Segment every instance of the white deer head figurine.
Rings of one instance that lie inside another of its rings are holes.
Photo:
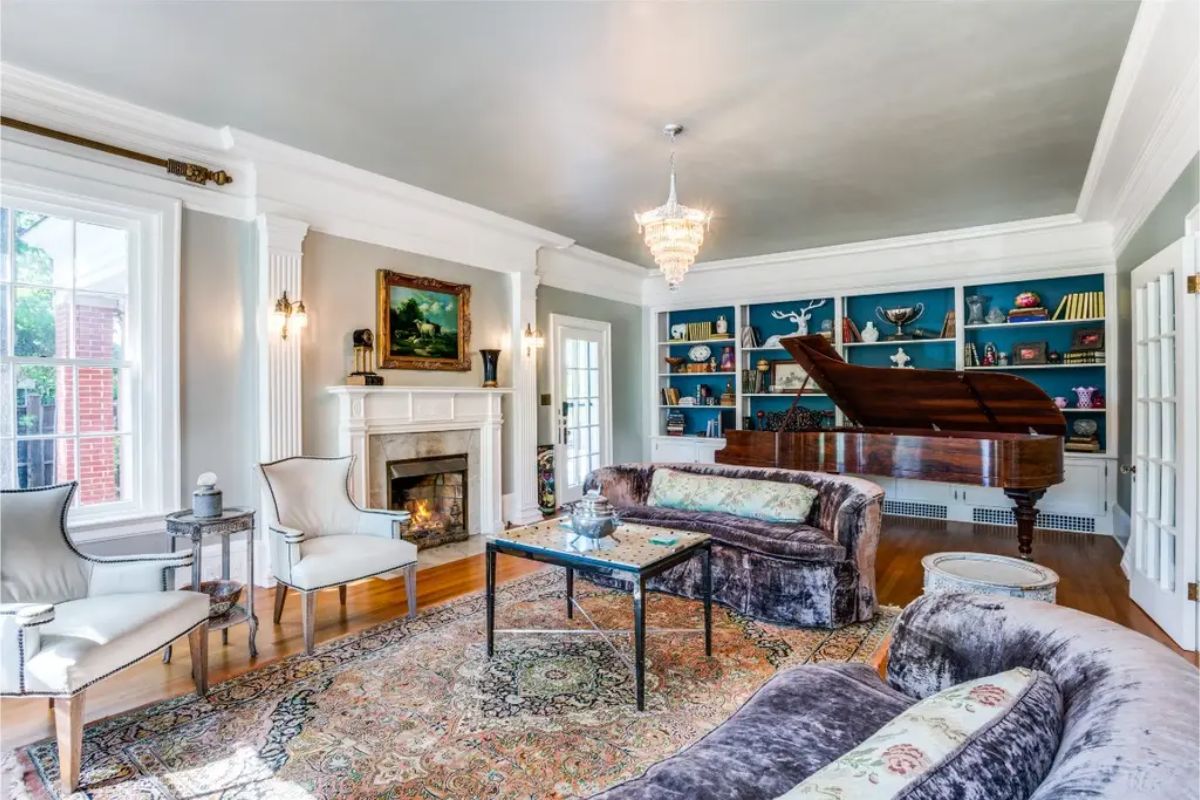
[[[770,336],[764,346],[769,347],[778,347],[783,336],[801,336],[808,335],[808,323],[812,316],[811,311],[824,305],[828,300],[810,301],[800,312],[788,311],[772,311],[772,317],[776,319],[787,319],[793,322],[797,328],[794,333]]]

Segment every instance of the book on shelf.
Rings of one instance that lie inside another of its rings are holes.
[[[1073,292],[1064,296],[1057,307],[1052,318],[1056,320],[1068,320],[1098,319],[1105,317],[1105,300],[1103,291]]]
[[[667,413],[666,424],[666,432],[668,436],[683,436],[686,429],[686,420],[682,412],[676,411],[671,411]]]
[[[709,321],[704,322],[695,322],[687,323],[688,337],[689,340],[705,340],[713,338],[713,323]]]
[[[956,335],[956,311],[952,308],[945,315],[939,338],[954,338]]]
[[[748,394],[765,393],[767,384],[767,377],[768,373],[762,372],[756,369],[744,369],[742,372],[742,382],[743,392]]]
[[[1063,364],[1105,364],[1105,355],[1104,351],[1087,350],[1089,351],[1069,351],[1063,354]]]
[[[1070,436],[1065,443],[1065,450],[1075,452],[1100,452],[1100,446],[1098,438],[1094,436],[1083,437],[1081,436]]]
[[[1010,323],[1016,323],[1038,321],[1044,321],[1049,319],[1049,312],[1045,307],[1037,306],[1039,307],[1014,309],[1010,310],[1007,315],[1007,321]]]
[[[843,343],[854,343],[861,342],[861,334],[858,328],[852,319],[848,317],[843,317]]]

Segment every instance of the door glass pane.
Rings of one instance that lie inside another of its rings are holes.
[[[1147,291],[1145,287],[1137,288],[1135,302],[1136,315],[1137,322],[1135,336],[1138,341],[1143,342],[1148,338],[1147,333]]]
[[[73,225],[71,220],[18,210],[14,212],[14,252],[13,257],[16,282],[70,288],[72,284]]]
[[[1163,334],[1172,332],[1174,328],[1175,307],[1174,302],[1174,273],[1165,273],[1157,282],[1159,305],[1158,311],[1159,315],[1159,322],[1158,333]]]
[[[1158,541],[1159,537],[1159,529],[1153,522],[1146,522],[1143,527],[1144,535],[1144,543],[1146,551],[1143,570],[1149,579],[1157,579],[1159,574],[1160,558]]]
[[[1163,339],[1159,344],[1161,361],[1160,365],[1161,385],[1162,396],[1171,398],[1175,393],[1175,337],[1169,337]]]
[[[1149,401],[1148,407],[1147,455],[1157,458],[1161,456],[1161,403],[1157,401]]]
[[[1158,578],[1160,586],[1166,591],[1174,591],[1175,583],[1175,548],[1176,538],[1173,532],[1161,529],[1158,540],[1159,548]]]
[[[1160,505],[1157,515],[1162,525],[1173,528],[1176,522],[1175,515],[1175,507],[1176,501],[1175,494],[1176,486],[1175,482],[1176,470],[1169,466],[1163,466],[1162,471],[1160,497]]]
[[[1156,462],[1149,462],[1146,477],[1146,502],[1144,508],[1144,512],[1147,518],[1156,520],[1160,505],[1160,479],[1161,468]]]
[[[1161,458],[1167,461],[1175,461],[1175,404],[1170,402],[1161,403],[1161,425],[1162,429]]]

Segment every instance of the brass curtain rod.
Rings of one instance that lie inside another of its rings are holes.
[[[169,174],[182,177],[191,182],[204,185],[210,180],[221,187],[233,182],[233,178],[223,170],[212,170],[201,165],[174,159],[165,159],[63,132],[0,115],[0,125],[91,149],[148,164],[165,168]]]

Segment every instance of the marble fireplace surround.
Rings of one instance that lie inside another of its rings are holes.
[[[338,400],[338,433],[341,452],[357,455],[351,474],[350,492],[358,504],[383,509],[387,501],[387,461],[433,455],[468,454],[468,529],[470,534],[499,532],[503,527],[501,469],[501,397],[512,390],[500,388],[365,386],[335,386],[327,388]]]

